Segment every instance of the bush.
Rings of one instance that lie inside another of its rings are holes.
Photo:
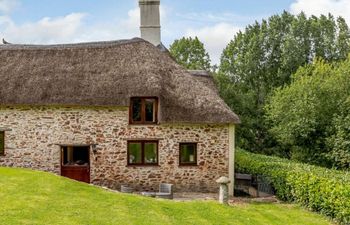
[[[236,164],[235,162],[236,171],[258,175],[263,175],[269,178],[276,190],[276,194],[281,200],[300,203],[310,209],[321,213],[337,220],[342,224],[350,224],[350,176],[349,172],[333,170],[315,166],[294,162],[276,157],[265,156],[246,152],[242,150],[238,150],[236,154]]]

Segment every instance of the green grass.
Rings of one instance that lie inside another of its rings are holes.
[[[159,200],[133,195],[114,193],[99,188],[73,181],[47,173],[20,169],[0,168],[0,224],[12,225],[25,224],[46,225],[60,224],[64,225],[79,224],[96,224],[100,225],[111,224],[145,224],[149,225],[158,224],[166,225],[171,224],[236,224],[247,224],[251,225],[258,224],[268,225],[277,224],[315,225],[330,224],[324,217],[304,210],[296,205],[264,203],[240,204],[233,206],[223,206],[210,201],[177,202],[166,200]]]

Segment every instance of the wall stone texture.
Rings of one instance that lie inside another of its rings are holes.
[[[178,125],[171,124],[151,125],[128,125],[128,107],[58,107],[0,106],[0,127],[12,129],[5,132],[5,156],[0,156],[0,166],[31,168],[60,174],[60,157],[61,147],[57,144],[97,144],[96,153],[90,150],[90,159],[91,183],[119,190],[121,184],[126,184],[140,191],[157,190],[160,182],[171,183],[175,185],[175,191],[208,192],[217,192],[218,186],[215,180],[222,176],[228,176],[229,160],[229,134],[228,125],[190,125],[186,124]],[[159,139],[159,166],[127,166],[127,140],[134,139]],[[198,142],[197,152],[198,166],[179,166],[179,146],[180,142]]]

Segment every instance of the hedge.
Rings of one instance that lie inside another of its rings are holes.
[[[333,218],[343,224],[350,224],[350,173],[348,172],[335,170],[294,162],[284,159],[250,153],[239,149],[236,154],[236,161],[235,163],[236,171],[243,173],[248,173],[258,175],[263,175],[269,179],[276,191],[277,197],[285,201],[296,202],[314,211],[316,211]]]

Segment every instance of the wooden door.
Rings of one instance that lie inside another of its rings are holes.
[[[90,183],[90,146],[63,146],[61,149],[61,175],[68,178],[76,180],[81,182]]]
[[[81,182],[90,183],[90,170],[89,166],[62,166],[61,169],[61,175],[68,178],[76,180]]]

